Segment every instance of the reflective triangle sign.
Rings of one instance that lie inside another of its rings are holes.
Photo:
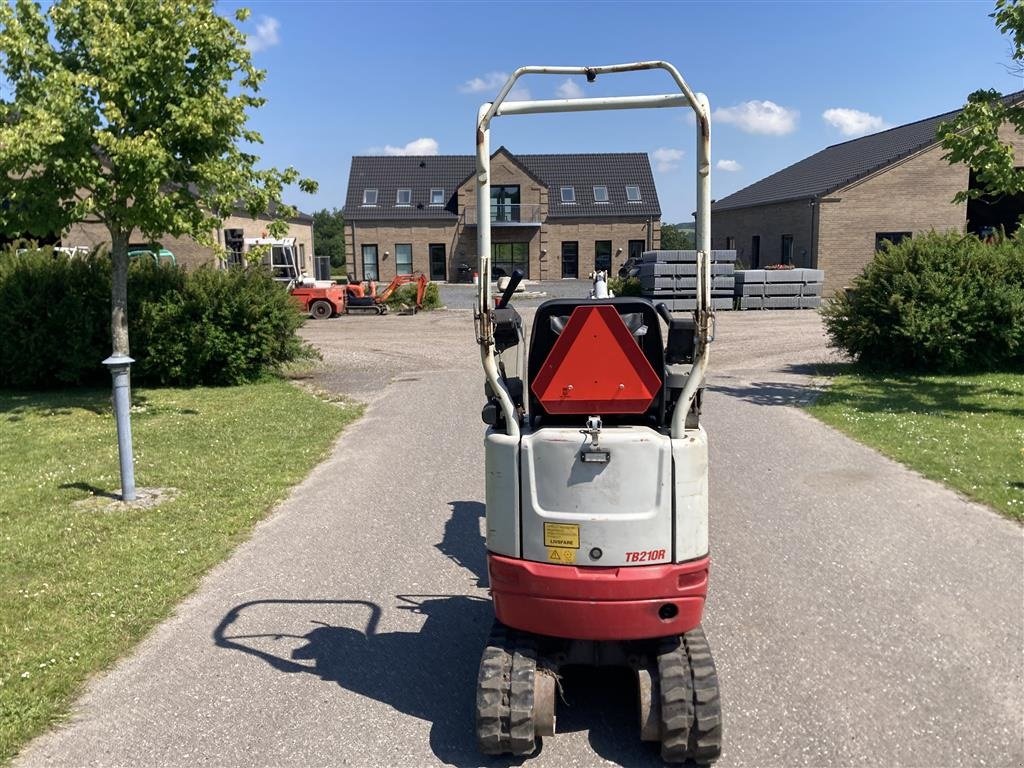
[[[610,305],[583,305],[575,308],[563,331],[556,341],[530,388],[546,411],[552,414],[640,414],[648,409],[660,390],[661,380],[614,307]]]

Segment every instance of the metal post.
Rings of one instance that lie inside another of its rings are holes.
[[[113,355],[102,361],[111,371],[113,383],[113,400],[118,440],[122,501],[133,501],[136,497],[130,417],[130,366],[134,361],[131,357],[124,355]]]

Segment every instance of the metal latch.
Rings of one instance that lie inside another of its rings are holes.
[[[589,436],[591,441],[589,445],[585,443],[581,451],[581,460],[585,463],[608,463],[610,459],[610,451],[601,447],[599,443],[599,437],[602,427],[602,421],[600,416],[592,416],[587,418],[587,429],[580,430],[580,433]]]

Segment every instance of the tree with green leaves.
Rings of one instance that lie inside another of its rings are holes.
[[[112,348],[115,356],[129,355],[127,296],[128,243],[135,231],[152,240],[164,235],[189,236],[215,247],[214,236],[224,218],[240,207],[254,216],[274,209],[278,218],[269,228],[276,237],[284,234],[294,209],[280,203],[284,186],[297,183],[305,191],[315,191],[315,184],[293,169],[260,169],[252,148],[263,141],[259,133],[247,127],[248,112],[265,104],[258,91],[266,73],[254,67],[244,33],[215,10],[213,0],[58,0],[44,12],[31,0],[0,3],[0,73],[11,93],[0,93],[0,200],[0,232],[42,234],[63,231],[73,223],[87,219],[102,222],[110,233],[112,263]],[[244,8],[234,15],[239,23],[248,17]]]
[[[970,94],[963,110],[953,119],[940,125],[938,135],[945,152],[944,158],[952,164],[963,163],[975,171],[979,187],[958,192],[953,201],[960,204],[971,198],[989,194],[1013,195],[1024,193],[1024,168],[1019,167],[1021,159],[1015,159],[1012,146],[1000,140],[999,129],[1007,123],[1024,135],[1024,104],[1007,104],[996,90],[980,90]],[[1020,71],[1024,70],[1024,5],[1018,0],[997,0],[994,12],[990,14],[999,30],[1012,38],[1011,68]]]
[[[661,248],[665,250],[691,250],[695,248],[695,236],[693,231],[677,225],[662,223],[661,230]]]
[[[343,213],[340,209],[329,210],[325,208],[314,213],[313,243],[314,253],[318,256],[328,256],[332,267],[338,269],[344,268],[346,263],[345,236],[345,225]]]
[[[244,33],[215,10],[213,0],[56,0],[45,12],[32,0],[1,0],[0,7],[0,196],[0,234],[64,232],[72,223],[88,219],[104,223],[111,239],[111,359],[121,461],[122,497],[129,502],[135,497],[129,420],[127,282],[129,242],[135,232],[153,240],[163,235],[189,236],[223,250],[213,237],[225,217],[241,207],[254,216],[274,209],[277,219],[268,228],[276,237],[284,234],[294,209],[280,203],[284,186],[297,183],[304,191],[314,192],[316,185],[293,169],[260,169],[253,147],[263,141],[259,133],[247,127],[248,112],[265,104],[258,91],[266,73],[254,67]],[[245,21],[247,9],[236,11],[235,21]]]

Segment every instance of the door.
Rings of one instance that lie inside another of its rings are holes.
[[[785,265],[792,264],[793,254],[793,235],[781,235],[781,263]]]
[[[753,235],[751,242],[751,268],[756,269],[760,266],[760,235]]]
[[[362,256],[363,280],[379,280],[378,261],[378,248],[376,244],[362,245]]]
[[[578,269],[578,242],[574,241],[566,241],[561,244],[562,268],[561,275],[563,279],[577,279],[579,274]]]
[[[492,244],[492,277],[496,278],[504,276],[510,276],[515,269],[521,270],[526,278],[529,278],[529,243],[523,242],[498,242]]]
[[[429,244],[430,279],[433,281],[447,281],[447,271],[446,248],[445,244]]]

